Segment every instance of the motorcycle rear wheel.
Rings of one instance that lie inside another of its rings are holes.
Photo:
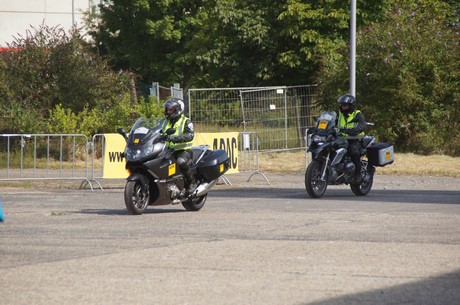
[[[321,168],[322,170],[322,163],[318,161],[312,161],[309,165],[306,172],[305,177],[305,184],[306,190],[309,196],[313,198],[319,198],[323,196],[326,191],[327,187],[327,171],[326,174],[325,181],[321,180],[322,173]]]
[[[125,204],[127,209],[130,214],[135,215],[139,215],[143,214],[146,209],[148,205],[149,199],[149,191],[147,186],[145,189],[141,181],[136,180],[134,181],[128,181],[126,184],[124,194]]]
[[[364,196],[368,194],[371,190],[373,183],[373,179],[374,175],[369,173],[370,172],[366,172],[366,173],[362,180],[360,184],[350,184],[350,187],[353,193],[357,196]]]
[[[192,198],[186,201],[182,202],[183,207],[187,210],[190,211],[199,211],[204,205],[207,198],[207,194],[205,194],[205,195],[197,197]]]

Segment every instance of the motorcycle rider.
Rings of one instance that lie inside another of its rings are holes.
[[[165,120],[162,122],[163,126],[162,128],[164,132],[170,128],[175,128],[175,132],[172,134],[167,136],[166,141],[168,147],[173,148],[178,165],[184,175],[186,188],[189,194],[193,193],[196,187],[195,179],[190,168],[192,164],[192,155],[190,149],[192,146],[194,135],[193,123],[183,114],[184,110],[184,104],[181,99],[172,97],[163,104],[164,110]]]
[[[337,125],[339,129],[339,136],[349,137],[364,136],[364,132],[366,125],[364,116],[360,110],[356,109],[356,98],[350,94],[346,94],[338,97],[339,108],[339,112]],[[360,148],[361,150],[359,139],[347,139],[348,143],[348,152],[355,166],[354,184],[359,184],[361,181],[361,171]]]

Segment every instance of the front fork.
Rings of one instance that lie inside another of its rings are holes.
[[[321,181],[325,181],[326,179],[325,180],[326,176],[326,173],[330,157],[330,153],[332,152],[328,151],[326,158],[323,164],[321,179]]]

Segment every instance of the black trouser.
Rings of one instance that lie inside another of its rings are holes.
[[[355,174],[359,174],[361,171],[361,166],[360,149],[361,149],[359,140],[348,140],[348,153],[351,158],[351,159],[355,166]]]
[[[190,168],[192,164],[192,156],[190,151],[188,150],[179,150],[181,151],[176,151],[174,154],[176,158],[177,162],[178,165],[187,181],[187,183],[191,183],[194,179],[192,172]]]

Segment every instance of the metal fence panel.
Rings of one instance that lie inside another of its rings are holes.
[[[179,84],[174,84],[174,86],[168,87],[161,86],[158,82],[152,82],[152,84],[150,88],[149,89],[149,94],[152,96],[157,97],[158,100],[166,100],[171,97],[174,97],[182,99],[184,98],[183,94],[183,90],[184,89],[180,88]]]
[[[188,114],[195,125],[195,129],[199,132],[222,132],[226,131],[255,132],[260,136],[260,150],[292,149],[302,147],[306,128],[313,125],[313,115],[317,115],[313,111],[316,95],[316,85],[306,85],[304,86],[285,86],[263,87],[223,88],[192,89],[188,90]]]
[[[0,134],[0,180],[32,180],[57,179],[61,180],[68,179],[81,179],[86,180],[89,174],[88,153],[88,140],[85,135],[77,134]]]

